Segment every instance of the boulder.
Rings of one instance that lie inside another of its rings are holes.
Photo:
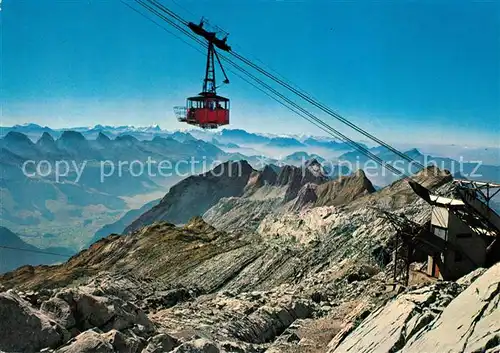
[[[74,317],[76,318],[76,327],[81,331],[96,327],[106,332],[112,329],[122,330],[134,327],[136,325],[141,325],[146,333],[154,331],[154,326],[143,311],[133,304],[113,296],[97,296],[79,290],[71,289],[67,289],[56,294],[56,298],[67,302],[72,309]]]
[[[200,338],[182,344],[173,351],[175,353],[219,353],[220,351],[218,347],[214,343],[206,339]]]
[[[111,344],[116,352],[125,353],[134,353],[141,352],[142,348],[144,345],[143,339],[134,335],[129,336],[119,331],[114,329],[104,334],[106,338]]]
[[[57,347],[69,339],[69,333],[60,325],[43,313],[31,307],[28,302],[22,299],[13,291],[10,291],[0,294],[0,351],[13,352],[35,352],[46,347]]]
[[[141,353],[154,353],[169,352],[179,345],[178,340],[166,334],[160,334],[155,336],[150,339],[146,348]]]
[[[57,350],[56,353],[114,353],[114,347],[106,336],[93,330],[89,330],[82,333],[72,340],[65,346]]]
[[[106,333],[103,333],[96,329],[87,330],[71,340],[63,347],[58,349],[55,353],[112,353],[116,352],[125,353],[139,353],[144,345],[140,338],[136,337],[133,335],[129,336],[119,331],[113,329]]]
[[[71,309],[70,305],[65,301],[59,298],[54,297],[42,303],[40,310],[45,313],[54,320],[67,329],[69,329],[75,326],[76,322]]]

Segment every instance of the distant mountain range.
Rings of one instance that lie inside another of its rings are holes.
[[[435,156],[421,153],[418,149],[414,148],[403,152],[409,157],[415,161],[425,165],[434,165],[441,169],[445,169],[450,171],[455,178],[463,178],[500,183],[500,166],[488,165],[477,162],[468,162],[456,160],[451,158]],[[369,150],[374,154],[387,163],[395,166],[399,169],[404,170],[407,175],[418,172],[421,169],[414,164],[411,165],[393,152],[384,147],[377,147]],[[348,162],[357,168],[365,166],[370,159],[363,154],[356,151],[351,151],[339,156],[338,160]],[[390,173],[386,173],[385,179],[372,180],[378,185],[384,185],[397,179],[398,178]],[[380,175],[380,167],[375,166],[375,174]],[[372,173],[374,164],[371,164]]]
[[[162,130],[158,125],[145,127],[125,126],[117,126],[97,125],[93,127],[77,127],[65,129],[53,129],[47,126],[43,127],[37,124],[29,123],[30,124],[17,125],[10,127],[0,127],[0,137],[7,135],[10,132],[19,132],[24,134],[35,142],[43,133],[48,133],[52,136],[57,139],[67,130],[78,132],[88,139],[96,139],[101,133],[112,138],[124,135],[129,135],[141,140],[150,140],[157,136],[166,138],[169,137],[180,142],[184,142],[187,140],[201,140],[225,147],[230,148],[238,148],[239,146],[266,145],[270,147],[284,148],[313,147],[347,151],[353,149],[348,145],[331,138],[325,137],[303,136],[278,136],[270,134],[263,134],[253,133],[240,129],[222,129],[221,131],[213,132],[202,130],[192,130],[184,132],[180,131],[173,131]]]
[[[97,125],[93,127],[75,127],[59,129],[51,128],[47,126],[42,126],[32,123],[29,123],[21,125],[16,125],[9,127],[0,127],[0,138],[12,131],[22,133],[28,136],[32,139],[37,139],[45,132],[49,133],[57,139],[64,131],[72,131],[79,132],[88,138],[96,138],[100,132],[112,137],[115,137],[120,135],[129,134],[135,135],[138,139],[142,133],[150,138],[151,134],[162,134],[162,130],[158,125],[154,126],[141,127],[129,126],[119,126]]]
[[[227,153],[210,143],[195,138],[189,135],[170,137],[155,136],[151,139],[141,140],[131,135],[121,135],[111,138],[100,131],[93,140],[84,136],[83,132],[66,130],[54,137],[47,129],[28,125],[21,128],[30,131],[38,130],[42,133],[35,142],[25,134],[17,131],[9,131],[0,141],[0,196],[2,200],[0,207],[0,222],[13,230],[34,234],[50,233],[65,237],[71,244],[61,241],[66,246],[79,248],[89,240],[87,236],[75,235],[81,232],[90,235],[128,208],[125,198],[167,189],[187,175],[200,172],[218,160],[224,161],[233,158],[232,154]],[[155,169],[161,161],[169,161],[170,169]],[[143,167],[143,173],[132,165],[140,162]],[[147,169],[148,160],[152,161],[151,174]],[[56,173],[56,163],[65,163],[60,165],[60,174]],[[192,160],[206,163],[177,163]]]

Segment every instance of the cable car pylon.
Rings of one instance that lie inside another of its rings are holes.
[[[217,62],[224,77],[223,84],[228,84],[229,80],[224,69],[216,50],[216,47],[225,51],[230,51],[231,47],[227,45],[227,35],[222,39],[217,38],[217,32],[207,31],[204,27],[204,20],[202,19],[199,25],[189,21],[188,26],[195,34],[202,37],[208,42],[205,75],[203,82],[202,91],[196,96],[187,98],[186,106],[180,106],[174,107],[174,111],[179,121],[200,127],[206,129],[213,129],[223,125],[229,124],[230,106],[230,102],[228,98],[217,95],[216,75],[215,64]]]

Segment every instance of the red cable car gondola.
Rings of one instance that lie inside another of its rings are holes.
[[[203,19],[200,24],[188,23],[193,32],[205,38],[208,42],[208,48],[205,78],[203,82],[203,91],[197,96],[187,98],[186,106],[174,107],[174,111],[179,121],[198,126],[205,129],[212,128],[217,128],[220,126],[229,124],[230,101],[227,98],[217,95],[216,91],[215,66],[215,59],[216,59],[225,78],[223,83],[227,84],[229,81],[215,49],[215,46],[223,50],[229,51],[230,47],[226,44],[226,38],[222,39],[218,39],[215,32],[209,32],[203,29]]]

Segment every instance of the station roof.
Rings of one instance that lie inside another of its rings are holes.
[[[461,200],[449,198],[441,196],[434,195],[430,195],[430,200],[431,200],[433,204],[440,206],[463,206],[465,205],[463,201]]]

